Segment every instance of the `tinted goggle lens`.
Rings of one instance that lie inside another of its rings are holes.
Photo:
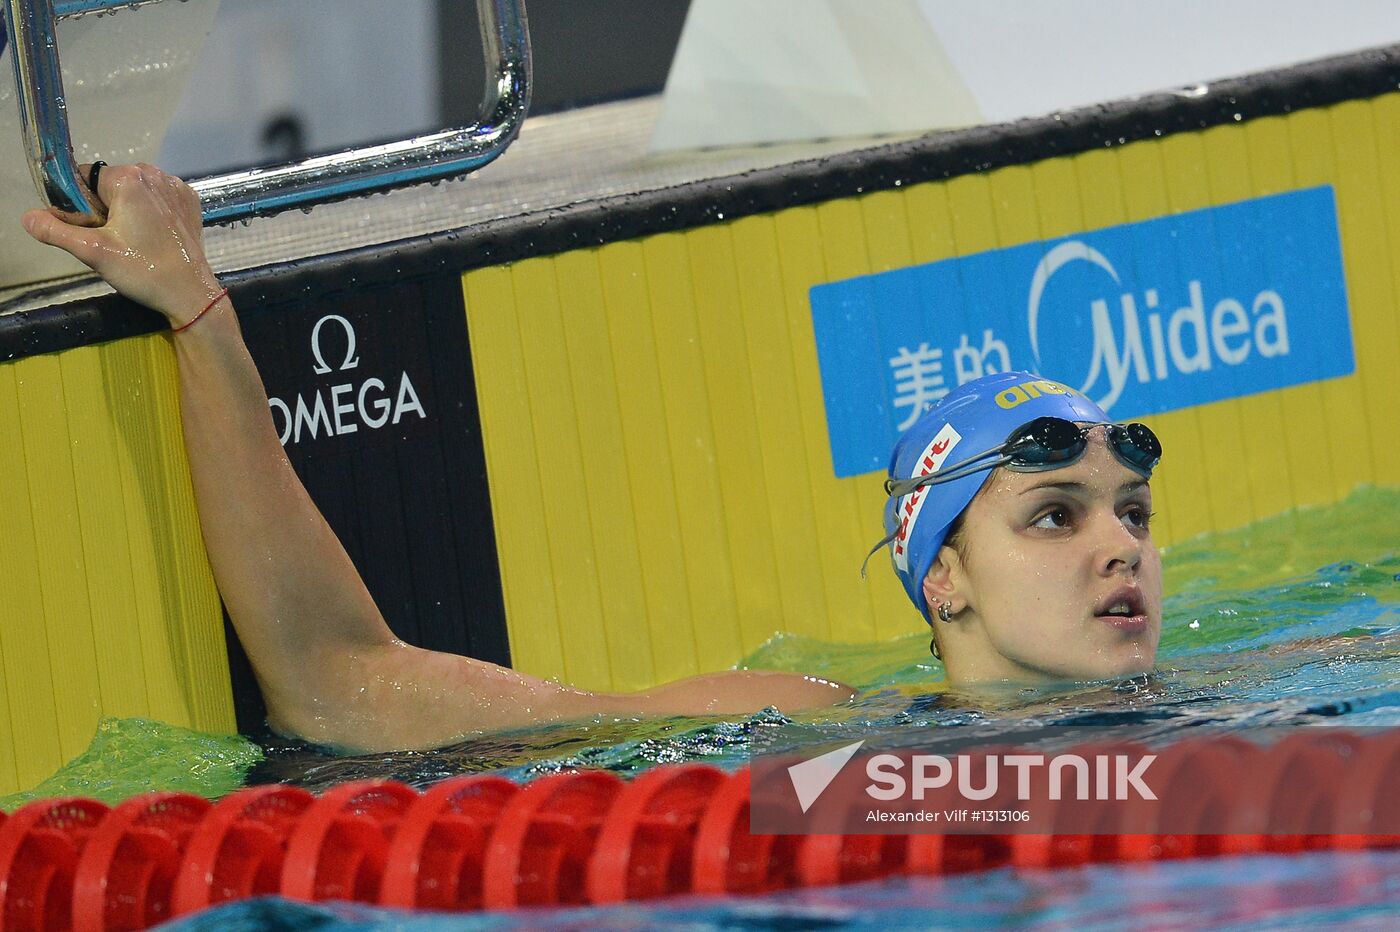
[[[918,488],[955,480],[969,474],[1003,465],[1013,470],[1033,472],[1054,469],[1075,462],[1087,448],[1087,434],[1095,425],[1083,427],[1064,418],[1045,416],[1026,423],[1011,433],[1004,444],[937,474],[906,479],[886,479],[885,492],[892,497],[904,496]],[[1139,422],[1124,425],[1106,424],[1106,439],[1115,456],[1125,465],[1148,478],[1162,456],[1161,444],[1151,429]]]
[[[1123,425],[1109,425],[1108,430],[1108,440],[1111,447],[1120,460],[1130,467],[1149,475],[1160,461],[1162,454],[1162,448],[1159,440],[1147,425],[1139,423],[1130,423]]]
[[[1040,417],[1015,430],[1008,439],[1004,448],[1010,459],[1009,466],[1016,469],[1029,470],[1049,469],[1072,462],[1083,453],[1087,443],[1085,432],[1071,421],[1054,417]]]
[[[1072,462],[1082,455],[1087,445],[1087,433],[1092,427],[1082,427],[1068,420],[1055,417],[1042,417],[1028,423],[1009,436],[1005,449],[1010,459],[1009,468],[1030,471],[1052,469]],[[1123,425],[1109,424],[1106,428],[1106,438],[1111,450],[1122,463],[1145,475],[1149,475],[1160,461],[1162,450],[1159,440],[1145,424],[1131,423]]]

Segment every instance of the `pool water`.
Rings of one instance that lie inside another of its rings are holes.
[[[1067,691],[1011,689],[974,705],[945,690],[941,665],[928,654],[928,636],[913,616],[909,636],[878,644],[838,645],[790,636],[777,637],[745,660],[743,665],[823,674],[861,687],[851,705],[802,716],[800,721],[833,738],[909,735],[912,730],[970,723],[992,728],[1039,724],[1146,725],[1168,731],[1204,724],[1242,728],[1268,724],[1400,725],[1400,541],[1392,528],[1400,518],[1400,490],[1363,488],[1336,506],[1299,510],[1234,531],[1207,535],[1172,547],[1165,555],[1167,600],[1158,668],[1154,675]],[[1227,870],[1218,862],[1096,867],[1028,874],[1005,872],[926,880],[899,879],[830,891],[798,891],[756,899],[616,910],[558,911],[549,922],[572,928],[641,928],[663,923],[700,928],[899,927],[899,910],[918,908],[924,925],[946,908],[948,924],[1020,924],[1035,919],[1078,929],[1120,923],[1126,912],[1156,916],[1147,927],[1208,921],[1258,926],[1258,916],[1275,916],[1268,925],[1400,927],[1400,851],[1232,859]],[[90,751],[30,794],[0,800],[8,810],[37,795],[82,794],[113,802],[149,789],[176,789],[217,797],[243,784],[285,781],[318,790],[349,779],[388,776],[420,787],[463,772],[498,771],[519,780],[568,768],[599,767],[630,775],[657,764],[700,760],[730,769],[744,765],[756,741],[791,720],[772,709],[744,719],[589,720],[471,739],[438,751],[342,756],[273,736],[216,738],[139,720],[105,721]],[[187,928],[360,928],[387,920],[371,910],[236,906],[215,927],[187,921]],[[477,917],[469,928],[515,928],[510,917]],[[534,913],[528,927],[544,927],[544,917]]]
[[[1363,488],[1335,506],[1299,510],[1234,531],[1204,535],[1165,552],[1166,600],[1158,670],[1153,676],[1070,691],[1012,690],[974,706],[945,691],[941,665],[928,654],[928,636],[913,617],[909,636],[874,644],[834,644],[793,636],[778,636],[745,660],[742,665],[828,675],[862,688],[861,696],[849,706],[802,716],[802,721],[838,736],[849,730],[870,737],[942,725],[1007,722],[1096,724],[1161,722],[1164,728],[1207,723],[1247,726],[1318,721],[1344,715],[1346,725],[1400,725],[1400,562],[1400,490]],[[601,767],[629,775],[656,764],[700,760],[728,768],[744,765],[756,737],[790,720],[770,709],[745,719],[589,720],[470,739],[443,750],[340,757],[275,735],[216,737],[137,719],[105,721],[90,750],[33,791],[0,799],[0,809],[11,810],[31,798],[80,793],[112,803],[150,789],[175,789],[216,798],[245,783],[286,781],[317,790],[345,780],[374,776],[398,779],[420,787],[454,774],[499,770],[517,779],[574,767]]]
[[[216,799],[243,786],[248,770],[264,756],[260,747],[243,737],[205,734],[142,719],[109,719],[100,722],[89,748],[51,777],[29,791],[0,798],[0,811],[10,811],[34,799],[76,795],[96,798],[110,805],[149,790],[178,790]]]
[[[1011,689],[973,705],[945,691],[941,664],[928,654],[928,636],[911,617],[911,635],[879,644],[840,645],[791,636],[778,637],[745,660],[743,665],[823,674],[860,687],[861,695],[850,706],[804,715],[800,719],[837,742],[852,732],[879,744],[882,734],[907,736],[914,729],[957,724],[1159,724],[1163,731],[1198,724],[1233,727],[1302,723],[1345,716],[1346,725],[1400,725],[1400,541],[1392,527],[1400,518],[1400,490],[1362,489],[1337,506],[1296,511],[1234,532],[1207,535],[1170,549],[1165,556],[1167,594],[1157,673],[1148,677],[1066,691]],[[265,757],[249,774],[253,782],[290,781],[314,789],[374,774],[422,786],[455,774],[498,769],[517,779],[574,767],[602,767],[628,775],[656,764],[702,760],[725,768],[745,765],[756,739],[790,720],[773,709],[739,721],[683,718],[647,721],[592,720],[472,739],[445,750],[336,758],[295,742],[265,740]]]
[[[1232,858],[1226,871],[1219,860],[1190,860],[1141,865],[1097,865],[1061,870],[1000,870],[949,877],[903,878],[831,888],[787,891],[766,896],[723,899],[691,897],[647,904],[475,914],[411,913],[341,904],[311,905],[271,899],[232,904],[165,926],[167,932],[291,932],[298,930],[442,932],[449,930],[676,930],[852,930],[1030,928],[1082,932],[1129,928],[1135,931],[1202,928],[1251,932],[1261,929],[1396,929],[1400,922],[1400,851],[1315,853],[1286,856]]]

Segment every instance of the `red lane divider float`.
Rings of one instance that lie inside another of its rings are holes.
[[[234,792],[214,806],[187,840],[184,861],[174,883],[171,900],[171,915],[182,915],[231,900],[279,893],[288,836],[301,815],[316,800],[309,792],[295,787],[263,786]]]
[[[584,874],[597,835],[613,800],[625,785],[615,774],[604,771],[553,774],[536,780],[521,789],[502,810],[485,852],[490,869],[485,873],[482,904],[489,909],[535,906],[575,905],[585,903]]]
[[[201,797],[180,793],[156,793],[130,799],[107,813],[89,836],[75,869],[72,898],[72,921],[74,932],[124,932],[146,928],[169,919],[171,887],[181,866],[186,841],[212,806]]]
[[[482,908],[486,845],[504,807],[520,788],[515,783],[497,776],[477,775],[447,780],[432,787],[410,807],[401,821],[389,849],[388,863],[380,889],[380,903],[387,906],[464,911]]]
[[[12,932],[66,929],[71,928],[73,880],[80,855],[89,838],[110,811],[105,804],[91,800],[73,798],[48,800],[32,803],[10,816],[0,827],[0,928]]]
[[[719,787],[697,827],[692,863],[692,892],[707,894],[759,894],[790,887],[795,884],[795,854],[800,837],[788,835],[754,835],[750,833],[750,773],[744,768]]]
[[[1397,776],[1400,772],[1400,729],[1392,729],[1368,740],[1352,760],[1348,775],[1336,794],[1335,827],[1334,845],[1339,848],[1400,847],[1400,835],[1386,835],[1367,832],[1371,824],[1394,825],[1400,822],[1400,795],[1395,792]]]
[[[651,770],[634,779],[617,796],[600,831],[588,868],[586,887],[590,902],[603,903],[670,895],[689,891],[695,833],[713,792],[728,779],[712,767],[690,764]]]
[[[1125,818],[1134,822],[1152,822],[1155,815],[1157,832],[1121,835],[1116,840],[1118,859],[1128,861],[1166,860],[1222,854],[1224,841],[1218,833],[1235,807],[1241,785],[1239,775],[1250,770],[1256,745],[1237,738],[1191,738],[1176,743],[1164,751],[1154,765],[1154,783],[1160,786],[1162,803],[1150,808],[1143,800],[1132,800],[1124,807]],[[1244,853],[1252,843],[1248,837],[1233,841],[1237,853]],[[1197,831],[1187,833],[1165,831],[1165,825],[1193,826]],[[1138,817],[1133,808],[1147,811],[1147,817]]]
[[[298,788],[268,785],[236,792],[214,805],[188,794],[153,792],[112,808],[88,799],[39,800],[0,820],[0,929],[4,932],[126,932],[232,900],[271,893],[304,900],[346,899],[404,908],[462,910],[608,903],[689,893],[732,895],[860,881],[895,875],[941,875],[1000,867],[1045,868],[1108,861],[1143,861],[1240,853],[1400,846],[1400,835],[1377,834],[1373,827],[1400,825],[1400,729],[1364,737],[1330,728],[1300,732],[1265,748],[1235,737],[1187,739],[1160,750],[1152,771],[1159,807],[1134,813],[1131,803],[1091,811],[1070,792],[1053,802],[1045,769],[1034,772],[1032,797],[1052,815],[1044,834],[935,834],[755,835],[750,830],[751,774],[692,764],[654,768],[629,782],[603,771],[552,774],[522,786],[493,775],[466,776],[441,783],[422,793],[393,781],[360,781],[339,786],[317,798]],[[1134,744],[1079,745],[1080,755],[1133,753]]]
[[[370,780],[345,783],[325,793],[302,812],[289,837],[281,877],[281,895],[307,901],[351,900],[376,903],[387,860],[389,844],[403,816],[419,796],[407,785],[391,781]]]

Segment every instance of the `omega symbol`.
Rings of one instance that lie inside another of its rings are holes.
[[[346,331],[347,342],[344,360],[339,367],[340,371],[357,368],[359,361],[356,355],[356,333],[350,321],[340,315],[332,314],[322,318],[315,324],[311,336],[311,348],[316,364],[314,371],[317,375],[330,373],[333,369],[325,363],[320,342],[321,327],[328,321],[337,321]]]

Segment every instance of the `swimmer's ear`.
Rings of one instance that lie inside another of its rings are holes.
[[[967,606],[967,598],[964,592],[965,580],[961,558],[954,548],[947,545],[940,547],[938,555],[923,582],[923,593],[928,604],[932,606],[945,602],[951,603],[951,612],[957,613]]]

